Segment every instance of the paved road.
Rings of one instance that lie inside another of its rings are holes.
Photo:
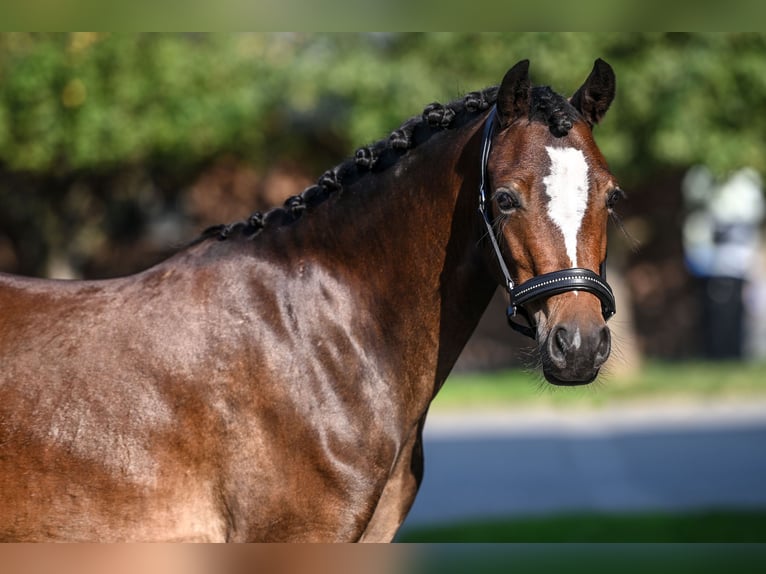
[[[634,406],[593,412],[522,411],[459,415],[430,415],[425,434],[426,474],[418,497],[404,527],[475,517],[522,515],[581,510],[596,511],[766,507],[766,402]]]

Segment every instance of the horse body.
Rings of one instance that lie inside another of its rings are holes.
[[[444,304],[461,308],[461,300],[442,300],[442,274],[456,274],[446,263],[450,230],[422,226],[423,204],[427,213],[455,211],[457,185],[444,185],[442,197],[429,193],[431,187],[410,179],[411,193],[390,197],[375,189],[365,189],[364,206],[392,224],[360,227],[338,213],[358,210],[356,193],[324,205],[296,231],[262,234],[256,249],[252,241],[203,242],[142,273],[122,279],[87,282],[63,282],[0,276],[2,371],[0,375],[0,417],[5,446],[0,461],[2,536],[12,539],[203,539],[208,540],[357,539],[365,532],[385,489],[398,511],[391,513],[387,504],[372,527],[390,540],[413,500],[419,478],[406,471],[418,465],[421,423],[429,401],[458,356],[459,342],[439,350],[438,332]],[[461,293],[475,311],[462,328],[467,339],[495,287],[486,274],[483,303],[472,277],[449,282],[451,292],[472,285],[474,293]],[[399,260],[431,262],[402,270]],[[341,222],[329,227],[323,212]]]
[[[476,211],[481,131],[488,114],[478,112],[453,130],[437,131],[387,169],[355,180],[292,224],[275,225],[250,238],[244,232],[221,241],[207,237],[143,273],[114,280],[69,282],[0,276],[0,540],[262,540],[391,540],[412,504],[423,472],[421,433],[428,408],[497,287],[497,271],[486,248]],[[585,322],[593,323],[595,334],[603,331],[597,299],[586,293],[557,295],[533,309],[541,334],[562,306],[549,303],[580,296],[580,308],[549,346],[556,365],[571,354],[572,336],[586,339]],[[605,247],[600,210],[595,243],[582,248],[586,266],[597,265]],[[513,273],[535,275],[561,263],[546,255],[531,267],[522,256]],[[519,159],[506,150],[491,157],[493,174],[501,174]],[[577,373],[593,371],[593,360],[578,365]]]

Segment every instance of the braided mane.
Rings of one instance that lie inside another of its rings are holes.
[[[568,100],[556,93],[549,86],[539,86],[532,89],[531,107],[529,116],[531,121],[539,121],[547,125],[552,134],[556,137],[565,137],[574,124],[581,116]]]
[[[434,134],[444,130],[460,127],[496,103],[499,86],[493,86],[480,91],[471,92],[463,97],[444,105],[437,103],[428,104],[422,113],[407,120],[386,138],[355,150],[354,157],[323,173],[316,183],[299,194],[289,197],[281,207],[275,207],[266,212],[255,212],[247,220],[229,224],[220,224],[207,228],[194,243],[211,238],[222,240],[236,236],[252,238],[267,227],[292,223],[304,213],[368,174],[382,172],[397,162],[399,158],[426,141]],[[580,115],[567,100],[545,85],[532,88],[529,120],[546,124],[555,137],[564,137]]]

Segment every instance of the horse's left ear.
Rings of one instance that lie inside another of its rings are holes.
[[[616,85],[615,75],[611,66],[600,58],[595,61],[593,69],[584,83],[570,99],[571,104],[580,112],[591,127],[600,122],[607,111],[614,98]]]

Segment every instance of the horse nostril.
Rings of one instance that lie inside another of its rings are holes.
[[[572,339],[568,330],[562,326],[557,326],[550,335],[548,341],[548,349],[549,357],[556,366],[562,369],[566,367],[566,356],[568,351],[572,345]]]
[[[596,350],[595,361],[595,367],[598,368],[604,364],[610,354],[611,348],[611,335],[608,327],[603,326],[599,334],[599,341]]]

